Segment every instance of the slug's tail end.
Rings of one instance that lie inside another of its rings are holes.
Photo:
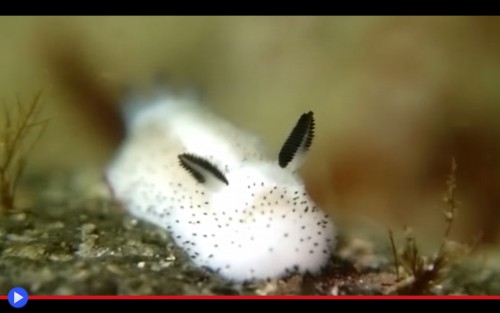
[[[156,106],[162,106],[166,108],[175,109],[189,106],[189,104],[197,103],[201,103],[202,93],[201,89],[195,86],[191,86],[187,88],[180,89],[175,87],[169,78],[169,75],[164,71],[160,71],[153,76],[151,85],[146,91],[135,89],[127,85],[122,87],[120,109],[122,117],[128,129],[134,122],[144,112]]]
[[[130,125],[135,119],[140,112],[149,107],[156,102],[155,99],[159,99],[161,96],[166,97],[169,95],[170,91],[167,75],[164,71],[162,71],[153,76],[153,84],[149,94],[145,94],[140,90],[133,88],[129,85],[122,86],[120,94],[120,102],[119,107],[124,121],[126,125]]]
[[[135,118],[138,114],[146,105],[143,98],[138,91],[127,85],[127,86],[122,87],[121,94],[120,98],[121,98],[119,106],[123,120],[126,125],[130,125]]]

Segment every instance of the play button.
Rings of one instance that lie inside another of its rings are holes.
[[[24,297],[19,294],[16,292],[14,292],[14,303],[16,303],[23,299]]]
[[[12,289],[11,289],[9,293],[8,294],[8,300],[10,305],[15,308],[20,308],[24,307],[27,303],[28,299],[28,296],[27,291],[20,287],[16,287]]]

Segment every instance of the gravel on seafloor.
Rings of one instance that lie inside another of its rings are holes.
[[[24,201],[28,208],[0,215],[0,294],[6,294],[12,287],[19,286],[26,288],[29,294],[58,295],[295,295],[378,295],[387,294],[389,290],[397,291],[396,278],[389,241],[383,236],[360,236],[345,233],[344,226],[336,253],[327,269],[319,275],[292,276],[285,279],[255,284],[238,284],[228,283],[216,275],[193,267],[182,252],[176,248],[164,230],[135,219],[115,205],[102,191],[102,186],[88,187],[80,178],[58,183],[42,184],[47,187],[30,201]],[[500,254],[497,249],[479,261],[472,259],[450,269],[449,277],[434,292],[442,294],[500,294]],[[34,186],[33,190],[43,190]]]

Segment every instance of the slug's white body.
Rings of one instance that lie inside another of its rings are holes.
[[[257,139],[216,116],[191,98],[167,95],[145,103],[138,102],[129,107],[127,119],[127,136],[116,156],[107,169],[105,177],[117,200],[134,215],[168,230],[175,241],[191,258],[196,265],[217,272],[231,281],[250,281],[283,277],[290,273],[317,272],[325,265],[335,244],[335,229],[327,215],[317,207],[309,197],[301,180],[292,169],[280,167],[277,161],[269,159]],[[182,153],[198,156],[209,162],[222,173],[227,181],[221,181],[210,172],[186,159],[191,171],[181,164],[179,157]],[[203,181],[193,178],[193,171],[203,176]]]

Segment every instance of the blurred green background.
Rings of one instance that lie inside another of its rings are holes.
[[[275,154],[299,115],[313,109],[317,120],[317,136],[309,157],[301,172],[313,197],[337,219],[340,227],[346,227],[342,220],[358,221],[362,225],[372,225],[385,232],[387,226],[399,231],[404,224],[412,226],[427,239],[439,238],[443,231],[442,198],[452,157],[456,158],[458,165],[458,196],[461,204],[454,234],[457,239],[470,240],[481,230],[485,242],[498,243],[500,218],[500,107],[500,35],[500,18],[496,17],[0,17],[0,97],[8,104],[14,103],[17,95],[28,102],[37,90],[43,89],[44,116],[51,118],[50,126],[31,159],[29,170],[48,173],[97,169],[106,165],[119,143],[119,126],[112,107],[117,105],[119,90],[124,85],[147,86],[152,76],[161,70],[167,71],[173,81],[202,86],[207,100],[217,112],[235,123],[260,135]]]

